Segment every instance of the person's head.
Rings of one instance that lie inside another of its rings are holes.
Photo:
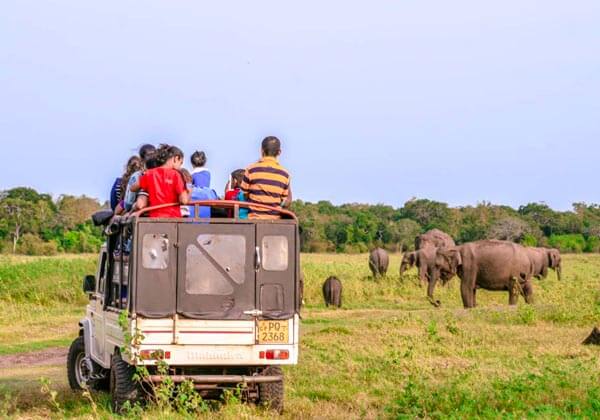
[[[241,169],[237,169],[231,173],[231,189],[240,188],[245,174],[245,170]]]
[[[126,165],[124,175],[124,179],[125,177],[129,178],[133,173],[140,171],[143,169],[143,163],[142,159],[138,156],[131,156],[128,160]]]
[[[200,168],[205,166],[206,164],[207,159],[206,155],[204,151],[197,151],[192,154],[191,159],[191,163],[194,169],[195,168]]]
[[[139,171],[142,171],[144,167],[144,164],[142,160],[139,156],[131,156],[128,160],[122,178],[121,187],[122,185],[122,192],[126,191],[129,180],[133,174]]]
[[[145,144],[140,147],[139,151],[139,155],[140,157],[143,161],[147,161],[151,154],[154,154],[156,151],[156,147],[153,145],[149,144]]]
[[[264,157],[278,157],[281,153],[281,144],[280,140],[276,137],[272,136],[267,136],[262,142],[261,150]]]
[[[184,154],[178,147],[165,144],[161,144],[156,152],[157,156],[157,162],[159,166],[178,170],[182,167],[183,163]]]

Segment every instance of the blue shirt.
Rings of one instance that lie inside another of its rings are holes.
[[[211,175],[209,170],[205,168],[195,168],[192,172],[192,181],[194,187],[203,188],[210,188],[211,180]]]

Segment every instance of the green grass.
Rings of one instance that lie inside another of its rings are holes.
[[[286,369],[286,418],[597,418],[600,411],[600,349],[580,344],[595,324],[600,323],[600,255],[564,256],[564,279],[560,283],[552,271],[547,280],[535,282],[535,304],[509,307],[507,293],[478,291],[478,308],[467,311],[462,309],[457,278],[436,290],[436,297],[442,301],[442,308],[435,309],[428,302],[413,270],[402,282],[397,275],[400,257],[393,256],[389,277],[376,281],[370,278],[365,255],[303,255],[302,260],[306,279],[300,364]],[[94,270],[94,258],[89,257],[48,259],[0,260],[0,303],[4,311],[0,323],[0,354],[64,345],[74,337],[78,320],[83,314],[86,299],[81,291],[81,277]],[[96,409],[87,399],[68,391],[64,366],[12,368],[0,374],[0,391],[5,397],[0,403],[0,416],[110,418],[109,402],[104,394],[95,394]],[[343,280],[343,309],[326,309],[322,301],[321,284],[331,274]],[[270,418],[272,414],[233,402],[204,416],[210,418]],[[58,408],[48,396],[40,393],[40,376],[50,378],[57,393]],[[153,409],[142,414],[142,418],[174,418],[174,413]]]

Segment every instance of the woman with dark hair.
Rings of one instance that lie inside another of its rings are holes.
[[[147,206],[152,207],[167,204],[179,203],[184,205],[189,202],[189,192],[179,171],[183,164],[184,155],[180,149],[174,146],[163,144],[157,149],[155,157],[156,163],[158,167],[146,171],[141,177],[138,184],[134,185],[131,189],[135,192],[142,190],[148,195]],[[172,206],[166,208],[155,210],[149,212],[150,217],[178,218],[182,217],[180,206]],[[138,200],[138,207],[141,201]]]
[[[205,167],[207,160],[205,152],[201,151],[196,151],[191,155],[192,172],[193,186],[201,188],[210,188],[211,180],[211,174],[209,170]]]

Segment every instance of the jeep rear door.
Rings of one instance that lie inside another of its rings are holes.
[[[262,313],[262,318],[273,319],[287,319],[292,318],[295,312],[296,296],[295,280],[296,276],[296,225],[283,223],[256,223],[256,244],[260,259],[260,267],[256,274],[257,307]]]
[[[200,223],[181,223],[178,227],[178,263],[177,312],[185,318],[208,320],[240,320],[253,318],[243,312],[255,310],[255,226],[251,224],[213,224],[198,222]]]

